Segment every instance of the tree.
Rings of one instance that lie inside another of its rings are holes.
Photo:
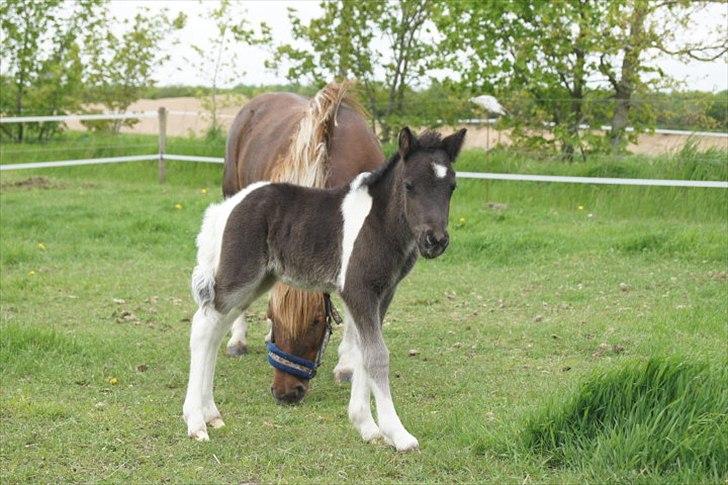
[[[608,15],[611,34],[608,39],[615,45],[611,51],[602,52],[600,56],[599,69],[606,77],[612,87],[615,104],[609,137],[612,151],[617,152],[624,149],[627,127],[635,93],[666,77],[660,69],[652,67],[655,53],[668,54],[679,58],[706,61],[713,61],[728,53],[728,34],[724,28],[728,19],[723,11],[723,29],[712,33],[712,38],[698,42],[689,40],[676,41],[680,32],[684,39],[689,39],[688,31],[697,27],[694,20],[699,12],[707,7],[710,2],[632,0],[613,3]],[[648,74],[657,74],[656,78],[649,80]]]
[[[210,87],[209,94],[200,92],[203,107],[210,113],[211,123],[206,136],[214,138],[222,136],[222,128],[218,118],[218,112],[221,105],[220,90],[223,85],[231,84],[238,80],[244,73],[240,68],[239,55],[241,45],[253,45],[270,42],[270,30],[267,25],[261,24],[258,33],[250,26],[245,18],[246,12],[241,6],[240,2],[228,0],[221,0],[208,11],[208,16],[215,22],[215,29],[212,36],[207,39],[211,49],[193,43],[192,47],[195,57],[185,59],[193,66],[200,76],[206,79],[206,86]]]
[[[324,84],[333,79],[355,78],[359,81],[367,107],[372,115],[373,128],[379,127],[382,140],[388,141],[392,133],[390,118],[403,111],[407,90],[427,75],[432,68],[437,66],[437,44],[430,20],[439,7],[433,0],[401,0],[395,3],[380,1],[359,2],[351,0],[321,2],[322,15],[305,24],[298,18],[295,10],[289,9],[293,38],[306,46],[297,48],[289,44],[278,46],[269,67],[285,68],[286,77],[293,82],[312,81],[318,84]]]
[[[87,32],[85,38],[86,83],[91,92],[90,99],[100,102],[109,110],[115,112],[123,112],[149,88],[154,85],[153,73],[157,66],[170,58],[161,45],[174,31],[183,27],[186,19],[183,13],[171,20],[164,11],[151,15],[148,9],[144,8],[134,16],[133,20],[124,20],[123,25],[128,28],[119,36],[107,27],[118,21],[104,16],[99,18]],[[139,120],[116,120],[111,123],[112,131],[117,133],[123,124],[133,124]],[[93,126],[107,127],[107,121]]]
[[[640,119],[632,115],[634,94],[666,86],[670,81],[646,53],[661,52],[698,58],[710,52],[710,59],[725,52],[726,40],[725,30],[719,40],[700,44],[686,43],[675,47],[677,28],[689,26],[700,3],[683,0],[613,0],[609,1],[557,0],[538,2],[511,0],[488,2],[451,0],[436,23],[450,45],[463,45],[465,54],[449,59],[459,72],[463,72],[462,82],[466,89],[478,92],[490,91],[503,96],[511,114],[510,120],[516,136],[525,140],[558,146],[565,158],[572,159],[577,148],[584,157],[588,150],[606,149],[606,144],[589,130],[580,130],[581,125],[589,122],[593,112],[602,110],[594,104],[612,103],[610,144],[613,151],[623,148],[627,123]],[[553,123],[554,140],[545,140],[537,134],[540,122]],[[646,116],[644,109],[637,115]],[[610,91],[599,89],[607,85]]]
[[[58,114],[79,107],[82,85],[79,47],[76,40],[86,28],[100,16],[102,11],[102,0],[83,0],[70,4],[57,0],[48,0],[41,2],[30,0],[4,0],[0,5],[0,19],[3,59],[2,66],[3,88],[0,94],[0,112],[17,116],[31,113],[44,114]],[[24,141],[28,127],[38,134],[39,139],[43,139],[58,128],[58,123],[26,125],[19,123],[12,134],[9,128],[3,127],[4,133],[20,142]]]

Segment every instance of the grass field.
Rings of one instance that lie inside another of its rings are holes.
[[[209,444],[188,440],[180,413],[187,379],[189,318],[194,310],[188,290],[196,234],[204,207],[219,199],[220,165],[169,163],[169,183],[158,186],[154,164],[132,164],[2,173],[1,213],[0,452],[2,482],[40,481],[311,482],[522,482],[725,482],[728,478],[728,192],[721,189],[610,187],[461,180],[451,208],[451,248],[438,260],[420,261],[398,291],[384,326],[390,352],[394,400],[405,426],[420,440],[421,452],[399,455],[383,444],[364,444],[347,420],[348,386],[337,387],[331,376],[341,332],[336,332],[322,368],[302,406],[276,406],[268,390],[272,373],[265,360],[263,301],[250,308],[250,354],[238,360],[219,358],[215,398],[228,426],[212,432]],[[727,180],[725,153],[687,153],[668,159],[597,159],[584,165],[522,159],[507,153],[465,152],[460,169],[594,175]],[[170,151],[219,156],[220,144],[172,139]],[[44,157],[26,147],[4,146],[2,163],[33,161]],[[97,150],[65,139],[68,152]],[[149,141],[125,138],[129,146]]]

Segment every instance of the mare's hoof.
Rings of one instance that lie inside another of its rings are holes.
[[[237,344],[229,345],[226,349],[226,354],[231,357],[239,357],[244,355],[248,353],[248,349],[246,345],[241,342],[235,343]]]
[[[340,368],[334,368],[334,379],[337,384],[341,384],[345,382],[351,382],[353,371],[347,368]]]
[[[190,432],[189,434],[190,438],[192,438],[199,442],[205,442],[209,441],[209,436],[206,430],[197,430],[199,431]]]

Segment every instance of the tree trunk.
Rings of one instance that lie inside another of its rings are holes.
[[[627,44],[624,50],[624,55],[621,68],[620,79],[615,82],[611,79],[615,90],[616,106],[611,122],[611,130],[609,134],[611,150],[613,154],[623,151],[625,146],[625,135],[631,107],[631,98],[635,90],[635,86],[639,80],[638,76],[639,58],[643,49],[644,43],[642,38],[644,34],[644,23],[648,10],[646,3],[636,2],[630,20],[630,30]]]

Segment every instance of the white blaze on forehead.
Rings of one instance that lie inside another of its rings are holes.
[[[365,177],[369,175],[368,171],[357,176],[350,184],[350,190],[344,198],[341,205],[341,210],[343,218],[342,237],[341,264],[337,282],[340,290],[344,289],[346,278],[346,274],[353,247],[356,240],[365,220],[371,209],[372,203],[372,198],[369,193],[367,186],[362,186],[362,182]]]
[[[436,176],[439,178],[444,178],[447,174],[447,167],[444,165],[437,163],[433,162],[432,165],[434,171]]]

